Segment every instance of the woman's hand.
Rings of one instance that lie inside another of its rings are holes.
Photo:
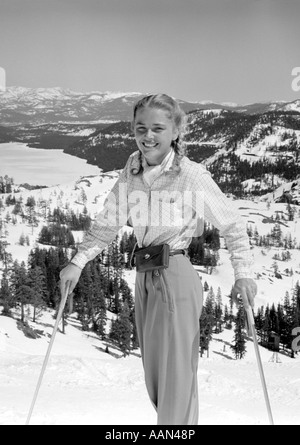
[[[78,282],[81,275],[82,269],[80,268],[74,264],[70,263],[65,268],[61,270],[60,275],[60,283],[61,295],[64,295],[68,288],[68,293],[71,294],[76,286]]]
[[[256,283],[253,279],[247,278],[241,278],[236,281],[232,291],[232,297],[234,302],[237,302],[237,295],[239,294],[242,298],[244,306],[246,310],[250,307],[254,308],[254,300],[257,293],[257,287]]]

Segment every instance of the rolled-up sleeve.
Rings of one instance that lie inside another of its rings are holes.
[[[130,160],[129,159],[123,171],[105,200],[102,210],[97,215],[90,229],[85,235],[82,242],[78,247],[78,251],[71,261],[74,264],[83,269],[88,262],[92,260],[104,250],[111,241],[113,241],[119,230],[126,224],[128,219],[127,198],[127,179]]]

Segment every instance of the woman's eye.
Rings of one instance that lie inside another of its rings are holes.
[[[136,127],[136,132],[140,133],[144,133],[148,131],[146,128],[147,127]],[[152,130],[150,131],[155,132],[160,132],[164,130],[164,128],[160,127],[156,127]]]

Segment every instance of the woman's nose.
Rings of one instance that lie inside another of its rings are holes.
[[[145,137],[149,139],[153,137],[153,133],[151,129],[148,129],[145,134]]]

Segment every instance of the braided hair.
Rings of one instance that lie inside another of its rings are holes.
[[[135,104],[133,112],[132,130],[134,131],[134,126],[136,117],[138,110],[148,107],[164,110],[168,113],[170,119],[173,120],[175,126],[178,131],[178,136],[176,140],[173,140],[171,145],[175,153],[174,161],[171,170],[174,172],[179,173],[181,168],[180,165],[181,161],[185,154],[186,149],[186,145],[184,142],[184,136],[187,119],[186,115],[179,105],[177,101],[171,97],[165,94],[152,94],[144,97]],[[132,174],[136,175],[143,169],[142,162],[142,154],[140,150],[139,155],[138,164],[133,166],[131,170]]]

